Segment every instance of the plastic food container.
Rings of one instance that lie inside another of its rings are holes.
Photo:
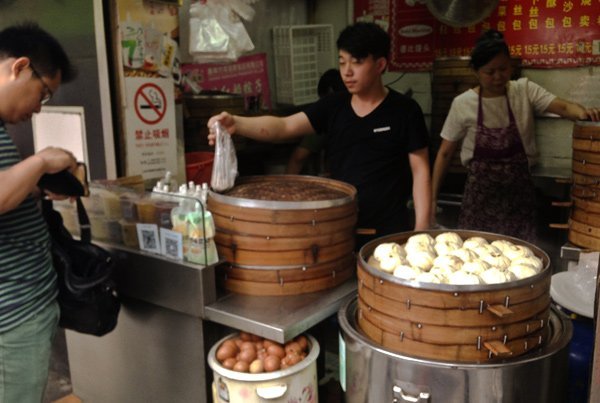
[[[236,335],[229,335],[213,345],[208,354],[208,363],[213,371],[214,378],[212,387],[213,391],[213,403],[243,403],[266,402],[277,402],[281,403],[294,402],[313,403],[318,401],[318,386],[316,366],[316,360],[320,351],[318,342],[311,335],[306,335],[309,341],[310,349],[309,354],[297,364],[282,370],[255,374],[239,372],[226,369],[216,360],[216,352],[221,343]]]

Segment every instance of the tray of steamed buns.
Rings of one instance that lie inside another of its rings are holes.
[[[550,263],[547,254],[533,244],[514,238],[495,234],[473,231],[428,231],[416,233],[403,233],[381,238],[366,245],[360,250],[360,259],[364,266],[373,269],[375,273],[386,274],[403,283],[432,288],[439,284],[441,289],[455,288],[447,286],[471,286],[469,289],[500,288],[545,275]]]

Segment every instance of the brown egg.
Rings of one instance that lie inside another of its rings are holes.
[[[244,332],[240,332],[240,339],[243,341],[251,341],[252,335],[250,333]]]
[[[268,339],[264,339],[263,341],[263,345],[265,348],[265,349],[272,345],[277,344],[279,344],[273,341]]]
[[[236,360],[234,357],[230,357],[230,358],[225,359],[222,364],[223,366],[224,367],[228,369],[233,369],[233,368],[237,361]]]
[[[293,340],[295,341],[299,344],[303,351],[308,349],[308,340],[306,336],[302,335],[299,336],[298,336]]]
[[[243,350],[245,350],[250,349],[254,351],[256,350],[256,347],[254,343],[250,341],[245,341],[240,345],[240,349]]]
[[[302,351],[300,344],[294,341],[290,342],[285,345],[285,352],[289,354],[291,352],[295,352],[296,354],[300,354]]]
[[[239,348],[243,342],[244,341],[239,338],[235,338],[234,341],[237,347]]]
[[[267,353],[270,355],[274,355],[280,358],[281,360],[281,358],[285,357],[285,352],[284,348],[279,345],[275,344],[273,344],[267,348]]]
[[[288,366],[292,366],[296,364],[301,361],[301,360],[300,356],[296,353],[295,352],[291,352],[287,354],[283,359]]]
[[[233,367],[233,370],[239,372],[248,372],[249,366],[249,365],[247,362],[243,361],[237,361]]]
[[[249,372],[252,373],[260,373],[264,372],[264,362],[259,359],[255,359],[257,360],[252,361],[249,367]]]
[[[261,360],[265,360],[263,359],[266,358],[268,354],[267,354],[266,350],[262,349],[258,351],[257,352],[257,358]]]
[[[234,349],[231,345],[224,345],[220,346],[216,353],[216,357],[219,362],[223,362],[225,359],[233,357],[236,355],[236,351]]]
[[[279,369],[281,365],[281,359],[277,356],[272,355],[268,355],[264,360],[264,370],[267,372],[271,372],[279,370]]]
[[[253,362],[256,359],[257,355],[256,351],[253,349],[242,349],[238,356],[238,359],[246,362],[249,363]]]
[[[256,342],[262,342],[263,338],[262,337],[257,335],[251,334],[251,341]]]
[[[220,345],[222,346],[226,345],[230,345],[232,348],[237,349],[237,345],[236,344],[235,339],[227,339]]]

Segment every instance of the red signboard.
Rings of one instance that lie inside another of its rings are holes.
[[[448,26],[436,20],[427,8],[424,0],[354,0],[355,20],[374,21],[379,23],[390,32],[392,43],[390,71],[425,71],[431,69],[434,57],[465,56],[469,54],[476,39],[482,31],[492,28],[503,33],[513,55],[522,59],[523,65],[538,68],[552,68],[600,65],[600,0],[500,0],[498,6],[488,18],[474,26],[458,28]]]
[[[193,92],[187,81],[191,81],[197,86],[199,90],[216,90],[231,93],[244,95],[247,101],[252,99],[252,103],[258,102],[261,105],[249,105],[250,109],[270,109],[271,105],[267,67],[266,53],[260,53],[252,55],[242,56],[236,62],[220,64],[214,64],[210,63],[202,64],[186,64],[182,66],[182,73],[186,76],[184,92]]]

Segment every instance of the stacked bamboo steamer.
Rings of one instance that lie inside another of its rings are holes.
[[[226,289],[239,294],[280,296],[303,294],[335,287],[353,276],[356,259],[354,253],[354,230],[357,218],[356,189],[348,183],[320,177],[294,175],[245,176],[238,180],[235,187],[224,194],[209,193],[207,205],[213,216],[216,228],[215,240],[219,256],[228,262],[220,279]]]
[[[574,245],[593,250],[600,250],[600,123],[594,122],[577,121],[574,125],[573,134],[572,177],[573,183],[571,192],[572,204],[571,214],[569,222],[569,230],[568,239]]]
[[[482,285],[459,285],[424,283],[401,279],[368,265],[368,259],[379,244],[386,242],[405,243],[415,232],[399,233],[371,241],[360,250],[358,258],[358,304],[357,321],[364,334],[375,342],[390,350],[413,357],[465,363],[485,363],[517,357],[535,350],[544,344],[549,336],[550,295],[549,290],[551,277],[550,260],[546,253],[534,245],[512,237],[476,231],[455,230],[464,239],[471,237],[483,237],[489,242],[501,239],[507,240],[517,245],[527,246],[543,262],[543,269],[534,276],[506,283]],[[445,231],[425,231],[434,237]]]

